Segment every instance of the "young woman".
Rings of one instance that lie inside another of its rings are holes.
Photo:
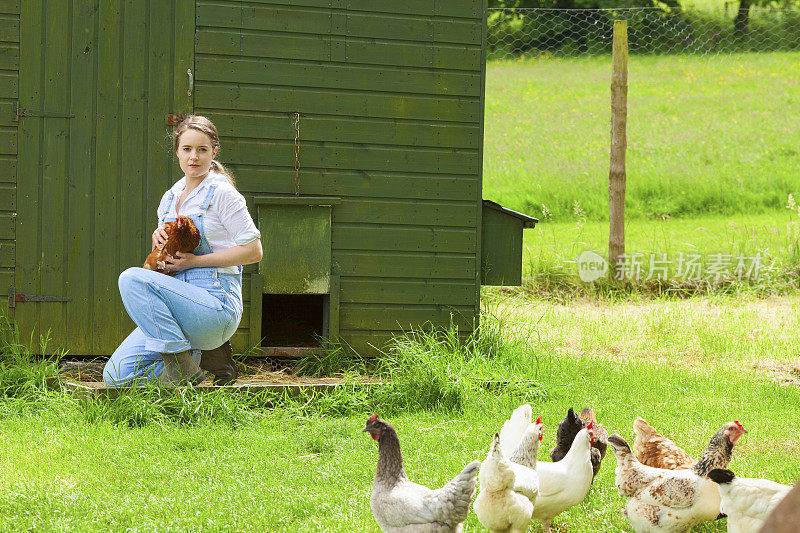
[[[228,383],[236,380],[229,342],[242,317],[241,265],[259,262],[262,257],[260,234],[247,210],[244,198],[236,189],[228,171],[214,159],[220,148],[219,136],[212,122],[203,116],[189,116],[173,132],[174,148],[185,176],[164,193],[158,208],[159,227],[152,234],[153,249],[164,245],[167,235],[163,227],[164,223],[176,220],[179,215],[190,217],[201,234],[200,245],[191,253],[178,253],[157,266],[176,274],[172,276],[137,267],[127,269],[119,276],[119,288],[125,308],[137,327],[114,352],[104,369],[104,378],[109,387],[137,385],[152,381],[171,386],[200,383],[204,378],[203,367],[215,375],[215,383]]]

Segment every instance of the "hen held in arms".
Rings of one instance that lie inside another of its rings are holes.
[[[169,275],[174,275],[176,272],[170,272],[158,267],[158,262],[164,262],[168,255],[174,257],[177,252],[188,253],[193,251],[200,244],[200,234],[192,220],[184,216],[179,216],[176,221],[165,223],[163,227],[168,236],[166,241],[161,248],[157,248],[151,251],[142,267]]]

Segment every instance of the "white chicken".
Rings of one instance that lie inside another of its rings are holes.
[[[522,465],[513,463],[505,457],[501,446],[499,433],[495,433],[487,458],[481,464],[479,477],[480,491],[473,506],[480,523],[493,533],[524,533],[528,531],[538,491],[538,481],[535,471]]]
[[[578,432],[566,456],[556,463],[539,461],[536,467],[539,478],[539,494],[533,513],[533,517],[541,521],[546,532],[550,532],[553,518],[567,509],[582,502],[587,495],[593,479],[593,469],[591,459],[591,447],[594,440],[593,426],[591,422],[587,427]]]
[[[363,431],[370,433],[371,437],[379,443],[379,457],[370,500],[370,505],[373,515],[382,531],[396,533],[457,533],[463,531],[463,523],[469,511],[469,506],[476,489],[476,482],[480,461],[474,461],[466,466],[454,479],[438,490],[432,490],[424,486],[411,482],[407,477],[404,469],[398,436],[394,428],[386,421],[378,419],[376,415],[369,419]]]
[[[509,458],[512,463],[518,464],[535,470],[538,462],[537,457],[539,446],[543,437],[543,425],[541,415],[534,423],[530,424],[522,436],[516,448]]]
[[[709,472],[709,478],[717,484],[721,499],[721,511],[727,515],[727,525],[729,533],[759,533],[766,519],[773,510],[790,491],[792,487],[763,479],[737,477],[732,471],[725,469],[714,469]]]
[[[720,496],[716,486],[711,480],[698,474],[695,469],[667,470],[643,465],[637,460],[626,441],[618,435],[614,434],[607,439],[614,451],[617,462],[615,482],[620,496],[627,499],[624,513],[635,532],[671,532],[678,533],[688,532],[695,524],[717,518],[720,508]]]
[[[510,457],[515,451],[523,435],[530,425],[532,417],[532,407],[528,404],[522,404],[513,411],[509,419],[505,421],[499,433],[500,441],[500,445],[505,457]]]

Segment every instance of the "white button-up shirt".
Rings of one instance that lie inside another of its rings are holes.
[[[195,217],[199,212],[200,207],[208,192],[208,187],[213,183],[217,185],[216,189],[202,218],[203,233],[213,252],[224,250],[234,246],[247,244],[259,238],[260,234],[247,209],[244,197],[227,180],[223,175],[211,171],[207,177],[190,193],[180,207],[180,211],[176,212],[177,203],[185,187],[185,176],[173,185],[163,196],[158,208],[158,225],[163,225],[166,218],[175,219],[179,215]],[[224,274],[237,274],[237,267],[218,267],[218,272]],[[175,195],[173,199],[168,208],[171,195]]]

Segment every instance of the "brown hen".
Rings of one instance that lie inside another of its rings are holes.
[[[188,253],[193,251],[200,244],[200,234],[190,217],[179,216],[176,221],[164,223],[164,228],[168,235],[167,240],[161,248],[157,248],[151,251],[142,267],[169,275],[174,275],[176,272],[169,272],[159,268],[157,263],[165,261],[167,255],[174,257],[177,252]]]
[[[681,448],[672,441],[658,433],[651,425],[642,418],[637,418],[634,422],[635,438],[633,446],[633,451],[636,458],[640,463],[652,467],[673,470],[693,468],[696,462]]]

